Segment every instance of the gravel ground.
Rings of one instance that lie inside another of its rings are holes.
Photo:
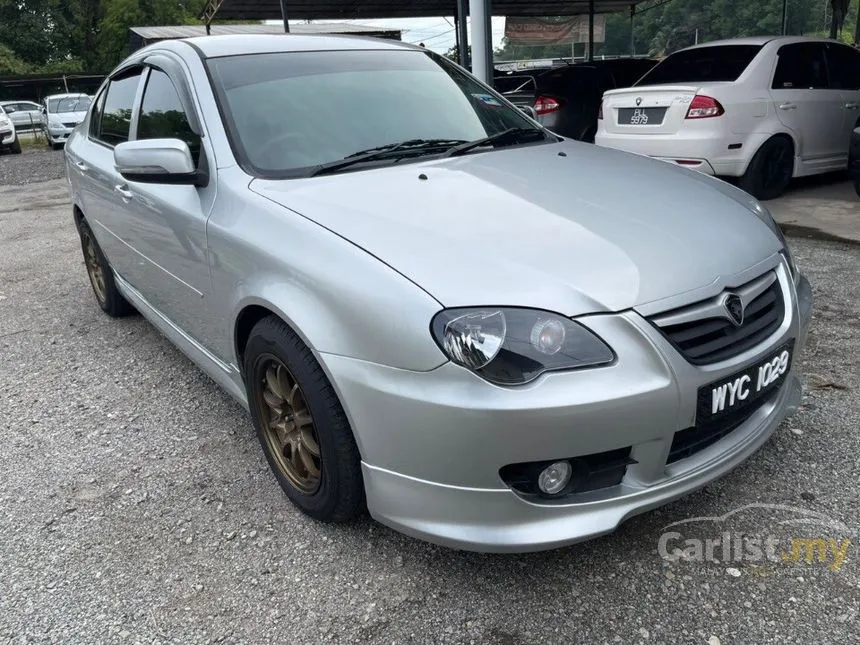
[[[21,155],[13,155],[9,153],[0,154],[0,186],[22,185],[62,178],[65,174],[63,150],[54,151],[48,148],[43,142],[35,146],[24,147]]]
[[[821,563],[669,562],[658,555],[658,539],[668,524],[690,517],[720,515],[750,504],[779,504],[817,512],[856,533],[860,509],[860,401],[860,247],[796,238],[790,242],[814,285],[817,307],[809,348],[799,365],[809,384],[802,411],[751,459],[715,484],[667,507],[631,519],[612,535],[560,551],[516,556],[461,553],[412,540],[365,519],[348,526],[321,526],[298,513],[281,493],[268,470],[244,412],[142,319],[110,320],[97,308],[86,278],[62,180],[22,188],[0,187],[0,416],[4,433],[0,454],[0,643],[322,642],[351,643],[704,643],[860,643],[860,580],[856,536],[837,571]],[[751,507],[733,518],[730,530],[761,534],[844,537],[844,527],[780,526],[777,511]],[[59,157],[32,153],[33,160]]]

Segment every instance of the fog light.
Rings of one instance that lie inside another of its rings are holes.
[[[538,485],[541,492],[552,495],[560,492],[566,487],[570,480],[572,472],[572,468],[568,461],[560,461],[552,464],[545,468],[538,476]]]

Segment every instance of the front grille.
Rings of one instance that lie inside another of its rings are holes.
[[[776,275],[773,271],[729,291],[749,298],[745,308],[743,322],[739,327],[726,317],[723,301],[727,294],[652,317],[650,321],[689,362],[697,365],[714,363],[732,358],[754,347],[766,339],[778,329],[784,320],[785,310],[784,298]]]
[[[777,388],[770,396],[763,397],[753,405],[749,406],[728,414],[717,420],[707,423],[700,423],[693,427],[682,430],[675,433],[667,461],[669,464],[691,456],[715,443],[728,435],[739,427],[752,415],[765,404],[772,401],[778,395],[781,388]]]

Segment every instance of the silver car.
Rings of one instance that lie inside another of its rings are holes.
[[[306,514],[324,521],[344,521],[363,512],[404,533],[459,549],[524,552],[552,548],[613,531],[625,519],[682,496],[729,472],[760,448],[802,399],[796,366],[806,341],[813,296],[768,211],[747,194],[721,181],[655,160],[558,138],[453,63],[423,48],[387,41],[339,37],[242,35],[166,41],[139,50],[112,72],[64,150],[76,222],[96,300],[111,317],[139,311],[249,411],[264,452],[285,494]]]

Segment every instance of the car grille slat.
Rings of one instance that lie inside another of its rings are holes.
[[[779,281],[771,272],[731,291],[742,292],[751,285],[761,284],[763,280],[770,280],[770,284],[747,305],[742,326],[737,326],[726,318],[716,317],[714,303],[723,296],[680,308],[673,311],[661,313],[649,319],[663,334],[667,339],[691,364],[709,364],[733,358],[763,341],[778,329],[784,320],[785,312],[784,300]],[[698,307],[702,310],[702,317],[690,319]],[[672,323],[673,318],[678,321],[678,312],[683,314],[684,322]]]

